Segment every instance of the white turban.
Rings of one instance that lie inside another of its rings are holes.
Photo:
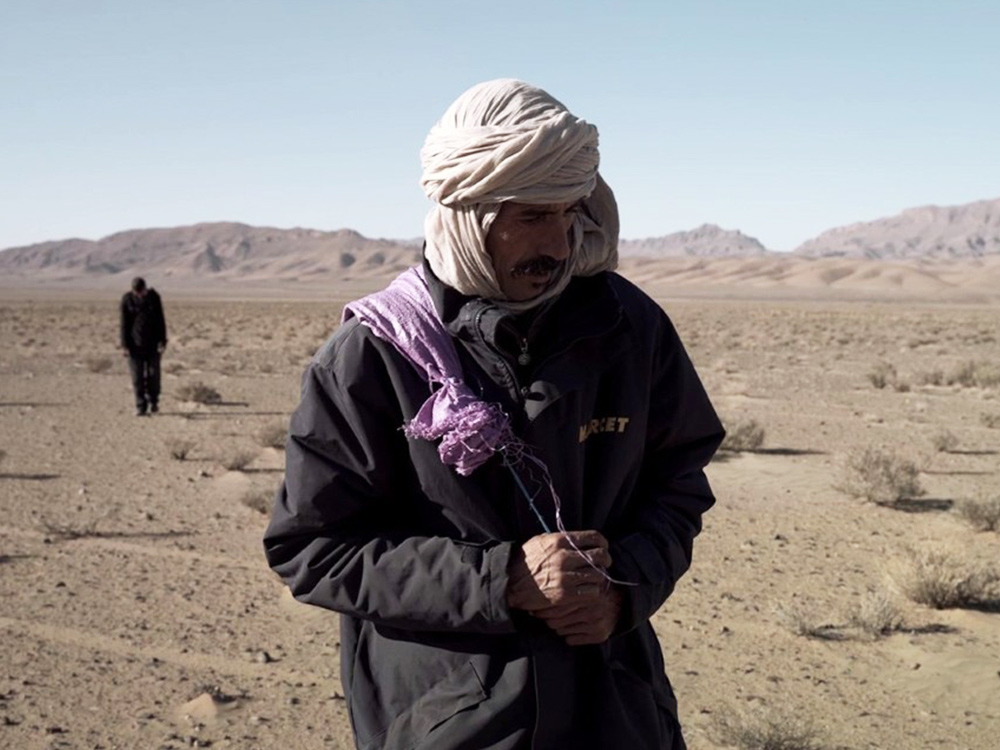
[[[573,275],[590,275],[617,267],[618,215],[613,193],[600,177],[597,127],[577,118],[545,91],[515,79],[501,79],[478,84],[460,96],[428,134],[421,155],[423,170],[421,184],[426,194],[436,203],[425,220],[426,255],[432,270],[440,279],[463,294],[494,299],[513,309],[527,309],[562,292]],[[503,201],[537,204],[573,203],[583,199],[582,206],[571,231],[572,256],[560,276],[544,293],[526,302],[516,303],[504,300],[484,241]]]

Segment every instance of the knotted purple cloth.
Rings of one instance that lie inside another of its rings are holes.
[[[467,476],[491,457],[493,453],[507,446],[513,438],[507,416],[495,405],[484,403],[466,386],[455,345],[436,312],[421,268],[413,267],[402,273],[384,289],[345,306],[342,323],[354,316],[378,337],[390,343],[407,358],[431,386],[438,385],[404,429],[406,436],[440,441],[438,452],[443,463],[454,467],[460,475]]]

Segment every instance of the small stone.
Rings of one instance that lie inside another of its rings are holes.
[[[266,651],[262,650],[257,652],[253,655],[253,659],[256,663],[263,664],[267,664],[274,661],[273,657]]]

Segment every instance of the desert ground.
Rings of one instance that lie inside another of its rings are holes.
[[[708,469],[718,500],[696,545],[693,568],[654,619],[692,750],[729,747],[996,750],[1000,727],[1000,594],[991,573],[1000,562],[1000,533],[975,528],[959,510],[1000,498],[1000,305],[994,300],[903,301],[874,291],[865,299],[813,298],[764,290],[745,299],[673,294],[668,280],[650,287],[673,318],[725,423],[746,440],[721,453]],[[126,363],[116,351],[118,293],[4,291],[0,296],[0,698],[0,747],[20,750],[207,747],[299,750],[352,747],[339,675],[337,615],[294,602],[265,564],[260,543],[271,495],[282,477],[281,435],[297,402],[300,373],[318,345],[335,329],[343,302],[361,289],[310,294],[310,299],[214,299],[163,287],[149,279],[163,294],[170,333],[159,416],[135,418]],[[870,446],[913,463],[921,488],[876,503],[848,493],[847,459]],[[940,609],[913,601],[914,585],[935,583],[956,594],[956,605]],[[216,404],[183,399],[198,382],[218,392]],[[755,731],[768,729],[788,744],[753,745]]]

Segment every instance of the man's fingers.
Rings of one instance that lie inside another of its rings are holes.
[[[612,564],[610,556],[605,550],[594,550],[579,552],[571,549],[558,551],[552,558],[555,565],[567,571],[581,572],[588,569],[598,568],[603,570]]]
[[[607,550],[609,545],[607,539],[599,532],[595,530],[577,530],[558,533],[558,542],[561,547],[572,549],[575,547],[582,551],[594,549],[600,549]]]

